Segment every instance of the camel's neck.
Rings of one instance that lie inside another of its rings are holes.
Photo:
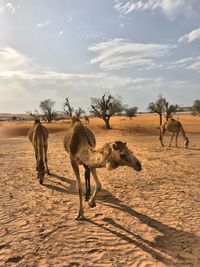
[[[99,149],[95,149],[88,146],[84,148],[80,151],[79,152],[77,156],[78,156],[81,162],[90,167],[96,168],[100,168],[105,167],[108,169],[114,169],[118,167],[118,164],[114,162],[111,158],[111,156],[109,150],[105,148],[105,146]]]
[[[187,138],[186,134],[181,124],[180,126],[180,131],[184,140],[188,139]]]
[[[89,155],[87,164],[85,164],[91,167],[97,168],[101,168],[106,166],[106,161],[107,157],[101,150],[91,149],[89,151]]]

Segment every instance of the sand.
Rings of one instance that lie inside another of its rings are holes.
[[[161,147],[158,141],[158,116],[140,116],[131,119],[120,117],[111,119],[112,130],[106,131],[102,129],[103,123],[98,119],[91,120],[90,127],[95,131],[97,142],[97,147],[112,140],[125,140],[127,144],[142,163],[143,170],[138,173],[127,167],[122,167],[110,172],[104,169],[98,169],[97,173],[104,189],[97,196],[97,207],[92,209],[84,202],[86,221],[75,221],[78,210],[78,198],[75,178],[69,162],[69,158],[63,147],[64,130],[69,126],[64,123],[57,123],[47,126],[51,128],[48,153],[51,176],[46,175],[42,187],[36,177],[34,151],[26,136],[31,123],[23,122],[0,123],[0,266],[50,266],[119,267],[134,266],[138,267],[163,266],[187,267],[191,266],[200,267],[200,174],[199,170],[200,154],[200,119],[189,116],[179,117],[184,123],[184,128],[188,130],[188,136],[191,142],[189,149],[183,149],[181,136],[179,139],[179,147]],[[82,181],[84,189],[83,169],[81,168]],[[163,141],[167,144],[169,136]],[[94,184],[92,180],[92,189]]]

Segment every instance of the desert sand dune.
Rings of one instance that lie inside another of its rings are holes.
[[[132,266],[137,267],[144,266],[149,267],[172,266],[177,267],[200,266],[200,207],[199,203],[200,187],[199,167],[200,155],[200,144],[196,125],[194,133],[190,133],[191,146],[187,150],[182,148],[182,139],[179,140],[179,147],[160,147],[158,135],[149,133],[145,131],[145,125],[138,117],[136,121],[113,119],[113,130],[107,131],[102,130],[101,125],[96,125],[96,118],[93,122],[92,128],[96,131],[97,147],[114,139],[121,139],[126,140],[128,145],[142,162],[143,170],[139,173],[125,167],[109,172],[104,169],[99,169],[98,174],[104,188],[97,197],[97,207],[92,210],[85,201],[84,205],[86,220],[79,222],[75,220],[78,206],[78,197],[75,178],[71,168],[68,156],[63,147],[63,141],[64,131],[49,135],[49,165],[51,176],[45,175],[44,186],[40,185],[36,177],[34,153],[33,148],[26,137],[14,134],[15,138],[0,138],[0,145],[0,252],[0,266],[79,266],[90,267]],[[144,127],[144,132],[137,132],[137,126]],[[134,124],[126,130],[121,129]],[[84,182],[82,169],[82,181]],[[66,125],[60,128],[65,129]]]

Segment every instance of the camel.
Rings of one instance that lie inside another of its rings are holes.
[[[73,116],[71,127],[66,134],[64,138],[64,148],[69,154],[70,159],[73,170],[76,177],[78,186],[79,202],[79,211],[76,219],[80,220],[84,219],[84,214],[82,202],[82,187],[80,178],[79,165],[84,165],[86,172],[85,171],[86,189],[86,195],[89,199],[90,189],[90,171],[95,181],[95,190],[90,198],[88,203],[91,208],[95,207],[96,205],[95,201],[97,193],[101,190],[101,184],[99,180],[96,172],[96,168],[106,167],[107,170],[112,170],[117,168],[120,166],[128,166],[134,169],[138,172],[142,170],[141,163],[132,153],[127,147],[126,142],[118,141],[107,143],[103,145],[100,149],[95,149],[95,137],[93,133],[90,129],[83,125],[79,119]]]
[[[44,177],[45,171],[45,167],[46,169],[47,174],[51,174],[49,172],[47,161],[47,157],[48,139],[48,132],[46,128],[42,125],[39,119],[35,119],[33,127],[29,130],[28,134],[28,138],[32,144],[34,148],[35,152],[36,164],[36,169],[38,174],[37,177],[39,178],[40,184],[43,184]]]
[[[177,148],[177,142],[179,133],[181,132],[182,135],[184,140],[184,148],[186,148],[187,149],[189,145],[189,140],[186,135],[181,123],[178,121],[172,118],[169,118],[165,123],[161,125],[160,130],[160,139],[159,137],[162,146],[164,147],[163,138],[165,131],[173,132],[169,143],[169,148],[171,145],[175,134],[176,134],[175,145]]]
[[[86,114],[84,117],[86,125],[87,124],[89,124],[90,120],[89,122],[89,118]]]

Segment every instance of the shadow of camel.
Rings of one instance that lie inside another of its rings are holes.
[[[160,148],[162,149],[163,148],[168,151],[168,150],[170,151],[174,150],[175,151],[180,151],[178,150],[183,151],[200,151],[200,148],[191,147],[185,148],[182,146],[177,145],[179,146],[170,145],[172,146],[165,145],[164,147],[161,146]]]
[[[45,181],[43,185],[44,186],[50,189],[60,192],[70,194],[77,194],[76,180],[72,180],[68,178],[57,175],[58,174],[51,173],[51,176],[49,177],[56,178],[62,182],[59,182],[54,179],[45,178]],[[52,182],[47,184],[46,181],[50,182]],[[63,182],[65,183],[60,183]]]
[[[189,150],[200,151],[200,148],[198,148],[188,147],[187,149]]]
[[[154,241],[150,241],[133,232],[121,225],[111,217],[105,217],[102,223],[97,222],[90,219],[86,219],[86,222],[97,226],[123,240],[140,248],[149,254],[154,258],[162,262],[167,266],[182,267],[200,267],[200,238],[191,233],[176,229],[150,217],[134,210],[122,202],[107,190],[103,189],[97,196],[97,200],[104,205],[122,212],[122,216],[126,216],[128,214],[137,219],[142,223],[153,229],[157,230],[160,234],[155,237]],[[76,180],[73,180],[56,175],[55,173],[51,176],[69,184],[69,187],[63,188],[63,184],[59,182],[53,181],[60,186],[49,184],[44,184],[44,186],[57,191],[69,194],[73,194],[78,196],[76,188]]]
[[[161,261],[168,266],[182,266],[186,267],[193,266],[200,267],[200,238],[191,233],[176,229],[161,222],[141,213],[136,211],[128,206],[124,204],[118,199],[112,195],[109,191],[103,190],[102,194],[97,197],[98,200],[102,202],[102,204],[111,207],[111,208],[120,210],[123,214],[122,216],[126,216],[128,214],[138,219],[142,224],[146,224],[147,226],[156,230],[161,234],[155,237],[154,241],[149,241],[125,228],[116,221],[110,217],[107,217],[103,219],[109,226],[105,226],[105,224],[101,224],[96,222],[89,219],[89,222],[98,226],[108,231],[126,241],[132,244],[136,245],[145,251],[150,254],[156,259]]]
[[[50,177],[55,178],[56,178],[61,181],[59,182],[58,182],[54,179],[45,178],[45,181],[43,185],[44,186],[50,189],[60,192],[69,194],[76,195],[78,196],[77,185],[77,181],[64,177],[58,175],[53,173],[51,173]],[[83,181],[82,186],[84,189],[85,184]],[[50,182],[52,182],[47,184],[46,181]],[[91,190],[93,188],[94,190],[94,187],[91,186]],[[62,183],[61,182],[64,182],[64,183]],[[66,183],[66,185],[64,184],[65,183]]]

